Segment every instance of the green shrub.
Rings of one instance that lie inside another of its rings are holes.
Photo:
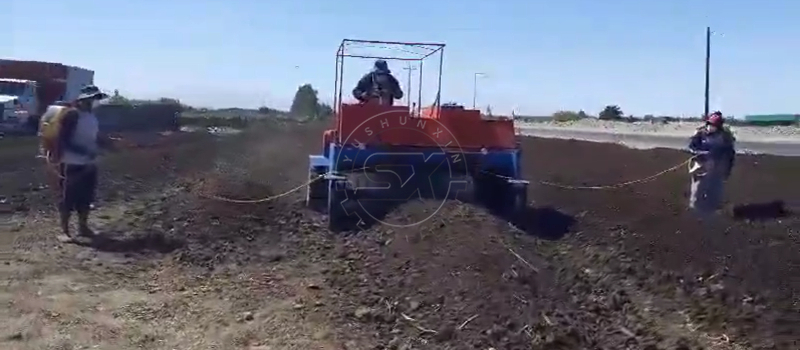
[[[586,118],[586,114],[582,111],[578,112],[568,111],[560,111],[553,114],[552,119],[557,122],[563,122],[580,120]]]

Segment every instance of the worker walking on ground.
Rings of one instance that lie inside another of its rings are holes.
[[[95,162],[101,145],[105,147],[105,143],[98,137],[99,129],[99,123],[92,111],[98,102],[108,96],[94,86],[85,86],[71,107],[65,107],[61,114],[55,117],[50,121],[57,129],[57,139],[54,145],[55,149],[49,149],[48,159],[57,161],[60,193],[59,204],[60,220],[62,232],[58,239],[64,242],[73,241],[74,237],[70,235],[70,219],[72,211],[77,212],[79,228],[78,235],[82,237],[91,237],[95,234],[90,229],[88,221],[91,205],[94,200],[98,174]],[[49,130],[45,130],[42,134],[48,134]]]
[[[387,106],[392,106],[395,99],[401,99],[404,95],[399,83],[397,79],[391,74],[386,61],[376,59],[373,70],[362,77],[353,91],[353,96],[362,103],[377,101],[380,105]]]
[[[690,167],[691,183],[691,190],[689,207],[697,213],[704,216],[712,213],[721,208],[725,182],[731,174],[735,158],[735,139],[730,131],[724,127],[724,119],[722,113],[717,111],[707,117],[705,125],[697,130],[690,140],[689,148],[695,155]]]

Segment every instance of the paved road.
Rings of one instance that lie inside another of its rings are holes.
[[[652,148],[661,148],[684,149],[687,145],[689,134],[684,138],[673,136],[638,134],[617,134],[599,131],[597,132],[569,130],[525,128],[520,128],[520,135],[551,138],[574,139],[597,142],[612,143],[618,143],[633,148],[647,149]],[[800,157],[800,142],[765,142],[737,141],[737,150],[742,153],[753,153]]]

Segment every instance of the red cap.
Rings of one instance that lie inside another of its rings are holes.
[[[707,124],[709,124],[717,126],[722,125],[724,121],[724,119],[721,112],[717,111],[708,116],[707,121],[706,119]]]

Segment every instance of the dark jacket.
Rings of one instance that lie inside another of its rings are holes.
[[[399,83],[395,77],[388,71],[382,71],[374,70],[361,78],[352,92],[354,97],[360,101],[364,102],[371,98],[378,98],[383,97],[388,99],[387,104],[392,105],[394,99],[400,99],[404,96]]]
[[[732,133],[727,129],[721,126],[715,133],[709,133],[705,127],[697,128],[696,133],[690,139],[689,148],[692,152],[699,153],[707,153],[700,156],[700,161],[704,158],[710,159],[719,164],[724,164],[723,174],[727,177],[731,172],[734,165],[736,153],[735,148],[735,139]]]

